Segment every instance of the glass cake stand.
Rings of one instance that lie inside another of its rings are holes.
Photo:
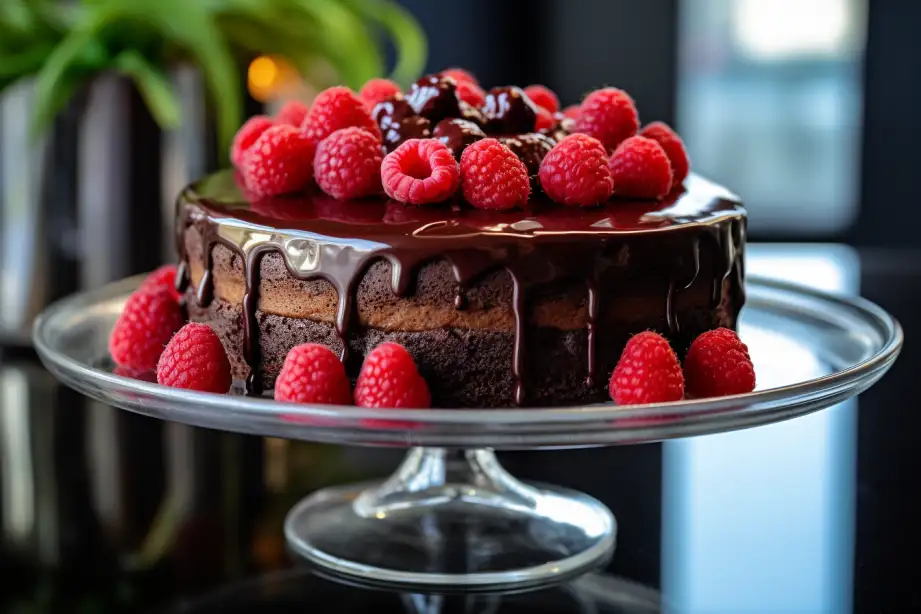
[[[148,416],[214,429],[316,442],[411,448],[402,466],[385,482],[328,488],[308,496],[288,513],[284,530],[291,550],[332,573],[388,584],[492,590],[509,587],[523,588],[567,579],[603,562],[613,551],[617,525],[608,508],[587,495],[554,486],[521,483],[503,469],[494,455],[494,449],[562,448],[651,442],[672,438],[723,432],[786,420],[834,405],[867,389],[885,373],[897,357],[903,338],[899,324],[887,312],[863,299],[843,298],[778,282],[749,278],[748,297],[739,332],[749,346],[759,379],[759,389],[748,395],[619,408],[611,404],[554,408],[397,410],[283,404],[267,399],[184,391],[114,374],[107,352],[107,339],[126,298],[143,278],[136,277],[62,300],[46,310],[35,323],[34,343],[46,367],[67,385],[96,400]]]

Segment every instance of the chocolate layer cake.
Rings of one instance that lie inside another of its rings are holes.
[[[307,342],[322,342],[341,354],[351,375],[356,375],[364,355],[382,340],[397,341],[410,350],[429,385],[435,407],[482,407],[559,405],[603,401],[608,378],[629,335],[648,329],[662,332],[682,356],[693,337],[717,326],[734,328],[743,301],[745,211],[737,196],[694,175],[664,201],[615,201],[597,208],[572,209],[533,198],[524,211],[494,212],[447,204],[418,208],[387,200],[337,201],[318,192],[247,202],[230,171],[208,177],[187,189],[178,200],[177,226],[180,275],[190,319],[211,324],[223,339],[236,379],[245,380],[252,395],[270,390],[290,347]]]

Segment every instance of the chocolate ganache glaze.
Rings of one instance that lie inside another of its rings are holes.
[[[383,199],[337,201],[319,193],[250,201],[241,192],[231,170],[202,179],[185,190],[178,201],[177,244],[181,261],[178,282],[191,318],[214,324],[232,356],[241,357],[235,376],[246,377],[247,393],[259,394],[273,382],[287,349],[295,343],[324,342],[338,349],[352,376],[371,345],[387,338],[402,342],[413,352],[430,385],[435,406],[547,405],[605,400],[607,379],[627,337],[649,327],[661,330],[682,355],[696,334],[717,326],[734,327],[743,302],[745,211],[736,195],[695,175],[663,201],[613,201],[596,208],[566,208],[534,196],[525,209],[509,212],[480,211],[458,202],[418,208]],[[312,301],[309,307],[268,307],[272,294],[287,292],[281,303]],[[220,306],[215,305],[216,266],[228,285]],[[447,292],[454,298],[442,304],[437,297]],[[241,294],[234,294],[233,283],[243,284]]]

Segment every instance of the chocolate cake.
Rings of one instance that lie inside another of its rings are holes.
[[[231,170],[201,180],[184,191],[178,202],[177,235],[180,264],[179,282],[191,320],[211,324],[224,342],[236,379],[245,381],[249,394],[268,394],[290,347],[307,342],[323,343],[340,353],[351,376],[356,375],[365,354],[384,339],[399,342],[411,352],[430,388],[435,408],[563,405],[607,400],[606,383],[629,336],[649,328],[663,333],[681,356],[698,333],[720,326],[734,328],[743,302],[745,211],[736,195],[693,174],[661,201],[612,201],[597,207],[571,209],[533,195],[524,209],[502,212],[475,209],[455,203],[415,207],[382,198],[340,202],[316,191],[274,198],[245,198]]]

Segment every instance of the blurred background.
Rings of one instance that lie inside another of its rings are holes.
[[[57,385],[38,364],[28,338],[31,320],[55,298],[171,262],[173,201],[184,184],[224,164],[227,141],[242,119],[339,82],[357,88],[365,79],[390,73],[405,86],[422,73],[456,65],[472,70],[484,86],[544,83],[569,105],[603,84],[625,88],[636,100],[643,121],[665,120],[684,136],[695,171],[728,186],[747,201],[752,271],[842,293],[865,295],[890,310],[906,325],[907,347],[889,377],[857,401],[783,425],[668,444],[586,451],[508,454],[504,461],[514,473],[584,489],[611,506],[623,530],[611,572],[658,589],[682,612],[867,612],[921,607],[918,566],[891,563],[921,546],[917,478],[921,436],[911,373],[921,364],[912,317],[921,311],[921,256],[913,175],[921,165],[918,132],[921,2],[878,0],[468,0],[464,1],[288,0],[0,0],[0,612],[133,612],[153,608],[258,572],[287,567],[280,526],[289,505],[316,487],[384,474],[399,461],[397,452],[333,448],[217,433],[143,419],[91,403]]]

